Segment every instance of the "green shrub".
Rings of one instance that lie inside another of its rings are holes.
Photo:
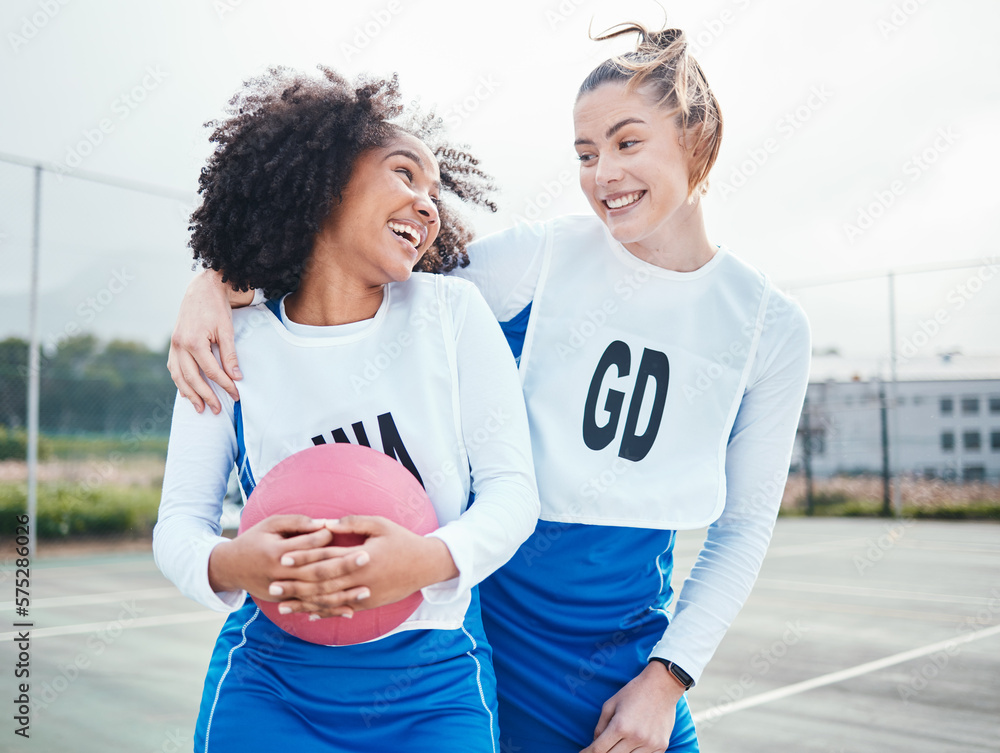
[[[165,456],[168,438],[164,436],[137,436],[129,434],[115,435],[48,435],[44,438],[50,457],[62,459],[84,459],[106,457],[117,453],[125,456],[142,455],[154,455]]]
[[[846,504],[851,501],[847,494],[841,491],[818,491],[813,493],[813,506],[816,511],[825,510]]]
[[[920,507],[916,508],[904,507],[904,517],[956,520],[1000,520],[1000,503],[987,500],[981,500],[964,504],[940,505],[933,508]]]
[[[903,504],[902,518],[949,520],[1000,520],[1000,502],[988,500],[977,500],[970,502],[941,503],[918,506]],[[814,515],[821,517],[878,517],[882,514],[883,504],[881,500],[853,498],[841,491],[818,492],[814,496]],[[806,504],[803,499],[800,506],[793,509],[782,508],[779,514],[783,517],[798,517],[806,515]]]
[[[138,535],[148,535],[155,523],[159,500],[159,490],[154,488],[109,486],[92,488],[63,484],[39,484],[37,517],[35,523],[38,538],[61,538],[79,535],[122,534],[129,532]],[[27,512],[27,484],[0,484],[0,535],[12,535],[16,530],[15,516]]]
[[[23,430],[12,430],[0,424],[0,460],[14,459],[19,460],[27,460],[27,433]],[[38,452],[40,461],[46,459],[50,456],[50,446],[45,437],[39,437]]]

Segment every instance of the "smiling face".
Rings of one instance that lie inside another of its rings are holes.
[[[580,96],[574,110],[574,118],[581,187],[593,209],[607,226],[614,237],[636,256],[646,258],[664,246],[667,239],[684,236],[687,227],[696,219],[697,202],[689,202],[690,157],[682,142],[675,115],[658,105],[653,97],[641,91],[629,94],[622,83],[607,83]]]
[[[437,205],[440,189],[440,176],[437,160],[424,143],[409,134],[398,133],[384,146],[368,150],[359,155],[342,196],[342,201],[336,204],[317,239],[311,263],[336,265],[338,272],[368,288],[408,279],[415,264],[434,243],[441,225]]]

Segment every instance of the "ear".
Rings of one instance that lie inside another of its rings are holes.
[[[678,129],[678,143],[688,155],[689,159],[693,160],[703,156],[705,152],[709,147],[709,141],[702,138],[704,130],[704,123],[699,121],[682,130]]]

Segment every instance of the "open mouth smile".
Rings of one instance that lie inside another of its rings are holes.
[[[626,208],[639,201],[645,195],[646,191],[642,190],[618,195],[611,198],[603,199],[602,202],[607,208],[612,210]]]
[[[407,241],[415,248],[419,248],[427,238],[427,230],[418,224],[408,221],[390,220],[387,225],[393,233]]]

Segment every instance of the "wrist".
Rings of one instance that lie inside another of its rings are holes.
[[[424,567],[419,568],[421,575],[417,590],[458,577],[460,573],[453,559],[450,551],[444,541],[434,536],[422,536],[422,548],[420,560]]]
[[[644,671],[654,678],[665,694],[669,696],[675,704],[687,690],[691,687],[669,670],[671,662],[653,656],[649,661]],[[686,673],[682,674],[687,677]]]
[[[216,593],[242,590],[242,587],[233,581],[231,568],[233,540],[227,540],[219,543],[210,552],[208,564],[208,578],[211,589]]]
[[[223,282],[223,272],[209,268],[203,270],[201,274],[194,279],[192,286],[203,287],[212,293],[223,296],[230,308],[238,308],[248,306],[253,302],[254,290],[244,291],[236,290],[229,283]]]

